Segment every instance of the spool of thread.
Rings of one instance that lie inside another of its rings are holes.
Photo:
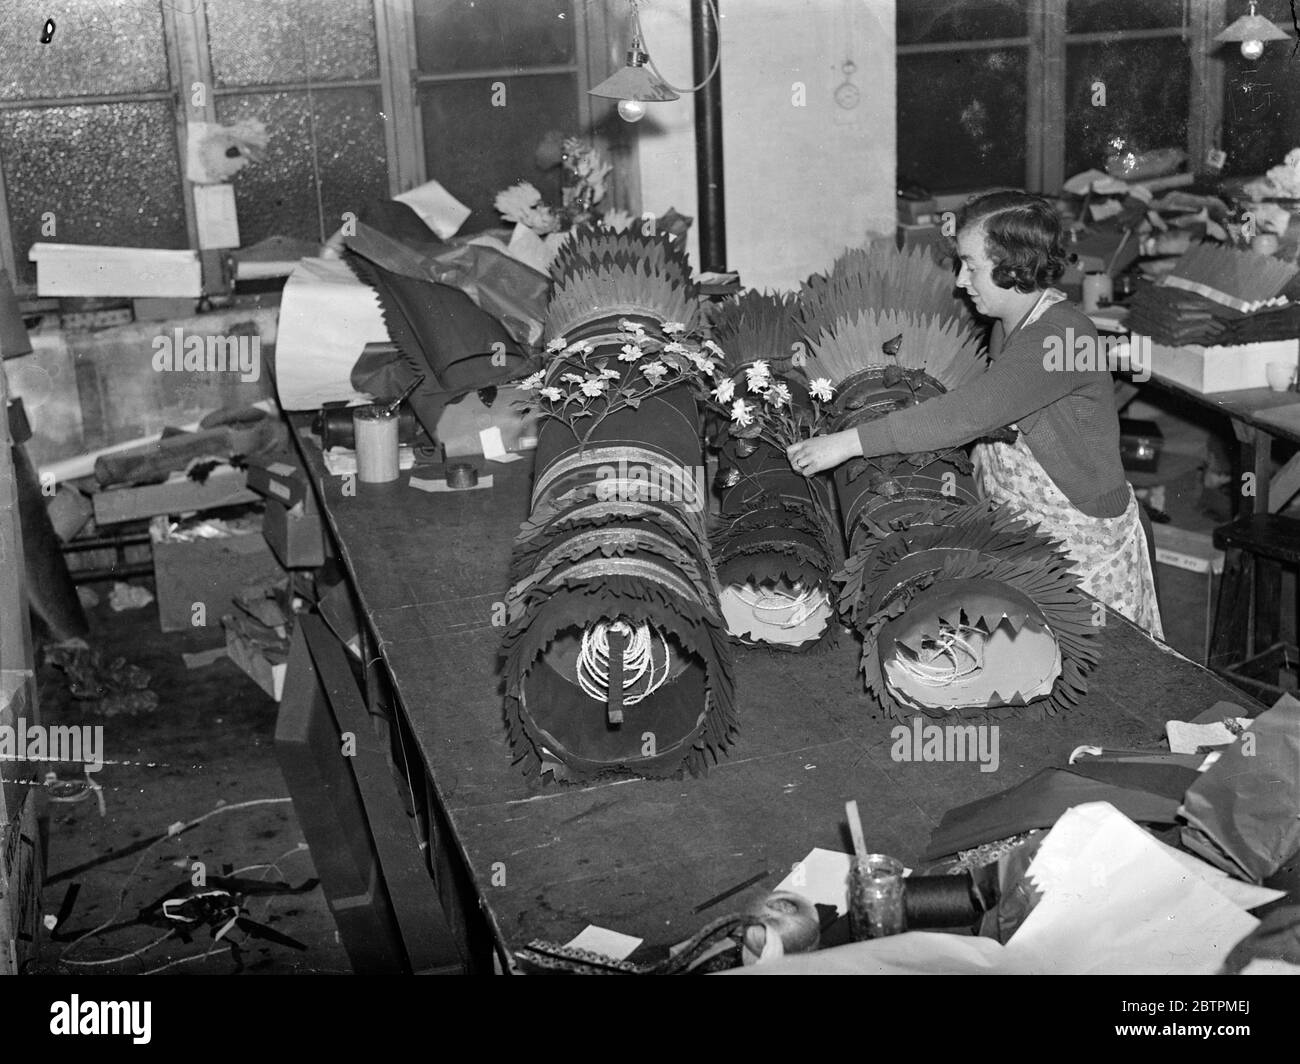
[[[816,949],[820,942],[820,923],[815,907],[809,900],[795,893],[780,891],[767,896],[746,914],[754,920],[744,931],[742,945],[742,963],[749,966],[776,959],[786,954],[809,952]]]
[[[984,907],[977,898],[972,878],[968,872],[957,875],[929,876],[909,876],[904,881],[904,907],[908,927],[912,929],[969,927],[983,915]]]
[[[446,465],[446,482],[449,488],[458,489],[466,489],[475,487],[478,482],[478,474],[474,466],[468,463],[458,462]]]
[[[340,406],[323,408],[317,414],[313,423],[313,429],[321,438],[322,448],[328,450],[333,447],[355,449],[355,436],[353,424],[353,407]],[[398,416],[398,426],[399,444],[413,444],[423,429],[410,409],[402,409]]]
[[[398,432],[399,420],[396,411],[390,413],[378,405],[352,407],[358,480],[363,483],[380,484],[396,481],[400,473]]]

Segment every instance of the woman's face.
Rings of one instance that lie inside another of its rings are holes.
[[[963,228],[957,235],[957,250],[960,263],[957,285],[969,294],[976,310],[983,315],[990,317],[999,317],[1007,290],[996,285],[992,278],[992,271],[995,265],[987,253],[985,233],[982,224]]]

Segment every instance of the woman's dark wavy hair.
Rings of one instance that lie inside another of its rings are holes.
[[[1028,293],[1050,287],[1061,277],[1072,258],[1065,250],[1061,218],[1052,204],[1043,197],[1016,190],[1000,190],[976,196],[963,205],[957,216],[957,230],[961,231],[969,226],[982,225],[986,236],[986,252],[994,263],[992,279],[999,287]]]

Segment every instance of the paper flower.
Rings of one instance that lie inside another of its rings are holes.
[[[559,230],[559,222],[551,209],[542,200],[541,193],[530,182],[520,182],[498,193],[494,202],[495,207],[505,220],[517,224],[521,224],[539,234],[548,234]]]
[[[745,367],[747,390],[752,393],[757,393],[765,391],[769,387],[770,371],[765,360],[757,360]]]
[[[590,354],[593,349],[593,345],[588,341],[578,341],[567,347],[565,353],[568,354],[583,355]]]
[[[600,395],[608,388],[608,381],[601,377],[584,380],[581,385],[582,394],[589,397],[595,397]]]
[[[641,367],[641,371],[655,386],[668,374],[668,368],[661,362],[656,361],[647,364]]]
[[[607,367],[600,370],[600,374],[602,378],[609,379],[619,379],[623,375],[618,371]]]
[[[567,340],[563,337],[556,337],[546,344],[546,351],[549,353],[555,353],[564,349],[567,345]]]
[[[677,322],[666,322],[661,326],[662,330],[665,334],[674,336],[686,331],[686,327],[683,323]]]
[[[718,382],[712,393],[715,399],[720,403],[727,403],[732,401],[735,389],[735,382],[730,378],[724,378]]]
[[[741,427],[749,426],[753,421],[753,419],[750,408],[743,399],[736,399],[731,412],[731,420],[737,425]]]
[[[621,362],[634,362],[642,356],[644,352],[631,344],[627,344],[622,347],[618,357]]]
[[[546,399],[556,403],[563,398],[563,392],[557,387],[550,386],[542,388],[539,394]]]
[[[584,378],[580,375],[575,373],[566,373],[561,376],[560,381],[568,383],[575,383],[580,384],[584,382]]]
[[[765,398],[779,408],[789,403],[791,399],[791,394],[787,385],[781,382],[774,382],[766,394]]]
[[[685,355],[690,355],[691,353],[685,345],[677,341],[673,341],[664,345],[663,350],[665,353]]]
[[[519,382],[518,386],[521,390],[528,391],[534,390],[540,386],[545,377],[545,371],[538,371]]]
[[[814,379],[810,384],[809,389],[813,398],[819,401],[828,402],[833,398],[833,391],[830,379],[825,377]]]

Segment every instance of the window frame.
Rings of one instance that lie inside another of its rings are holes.
[[[1027,47],[1026,119],[1025,126],[1026,164],[1024,187],[1028,190],[1055,194],[1069,175],[1065,173],[1065,137],[1067,69],[1067,48],[1073,44],[1106,43],[1177,38],[1188,41],[1191,72],[1186,150],[1196,166],[1221,138],[1224,76],[1223,63],[1210,52],[1218,46],[1213,37],[1225,26],[1226,0],[1183,0],[1182,26],[1153,29],[1067,33],[1062,0],[1028,0],[1026,36],[896,45],[896,57]],[[962,191],[978,191],[977,186]]]
[[[575,46],[572,64],[516,70],[468,70],[449,75],[428,75],[417,69],[414,0],[372,0],[379,76],[322,82],[309,81],[243,86],[216,86],[211,67],[206,8],[201,0],[187,8],[160,1],[169,88],[142,92],[0,101],[0,109],[93,105],[117,102],[172,102],[188,248],[199,250],[194,184],[185,174],[189,122],[217,123],[216,99],[269,91],[326,92],[336,88],[378,88],[385,116],[384,130],[389,196],[396,195],[428,181],[418,89],[424,84],[492,76],[505,80],[556,72],[576,74],[579,126],[573,133],[590,137],[612,162],[609,184],[609,204],[639,214],[640,203],[638,140],[613,119],[615,102],[587,95],[587,90],[621,65],[626,52],[625,25],[608,16],[603,6],[573,0]],[[20,283],[3,169],[0,165],[0,262],[13,280],[20,299],[37,298],[34,284]],[[197,83],[205,87],[203,105],[193,105],[190,89]]]

